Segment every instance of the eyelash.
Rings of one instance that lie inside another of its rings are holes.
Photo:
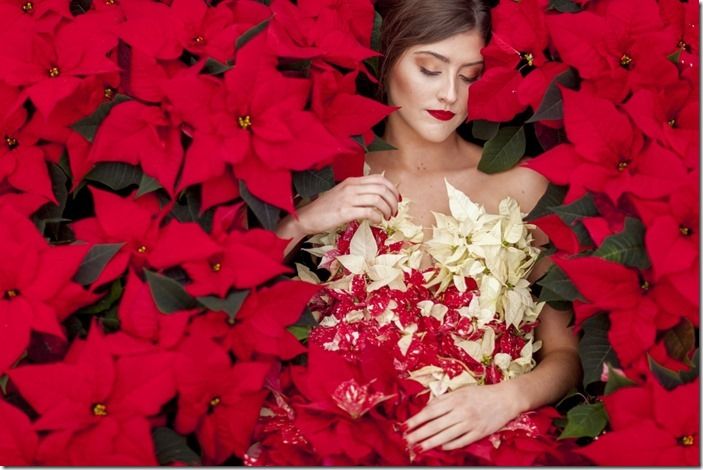
[[[421,73],[428,76],[437,76],[442,72],[435,71],[431,71],[423,67],[420,67]],[[465,83],[469,84],[473,83],[478,80],[479,77],[473,77],[469,78],[467,77],[461,76],[461,78]]]

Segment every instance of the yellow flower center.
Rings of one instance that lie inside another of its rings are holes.
[[[684,236],[689,236],[691,233],[691,229],[688,227],[684,225],[681,225],[679,228],[680,233]]]
[[[108,5],[115,5],[117,4],[117,0],[105,0],[105,4]]]
[[[48,74],[51,78],[55,78],[59,76],[60,75],[60,71],[58,67],[54,66],[53,66],[48,70]]]
[[[689,45],[682,39],[678,42],[677,47],[683,51],[688,51],[689,49]]]
[[[140,245],[142,246],[138,247],[137,252],[141,254],[145,253],[147,251],[147,247],[144,245]]]
[[[10,150],[16,148],[19,144],[16,138],[15,138],[11,136],[6,136],[5,139],[6,144]]]
[[[640,286],[642,290],[646,292],[647,291],[650,289],[650,285],[647,281],[643,281],[641,285]]]
[[[667,121],[667,125],[672,128],[676,125],[676,120],[674,119],[669,119],[671,120]]]
[[[14,289],[10,289],[5,292],[5,296],[8,300],[9,299],[19,296],[19,292],[18,291]]]
[[[33,10],[34,6],[32,2],[30,1],[26,1],[22,6],[22,11],[25,13],[31,13]]]
[[[115,94],[115,89],[111,87],[105,87],[104,90],[103,95],[105,100],[110,101],[114,98]]]
[[[220,272],[222,268],[222,267],[221,263],[214,263],[211,267],[214,272]]]
[[[527,52],[522,54],[522,58],[526,61],[528,66],[533,66],[534,62],[534,57],[532,53]]]
[[[252,125],[251,117],[248,115],[246,116],[240,116],[238,119],[238,123],[241,128],[245,130],[249,129]]]
[[[193,38],[193,43],[197,45],[200,45],[204,43],[205,42],[205,38],[201,35],[198,35]]]
[[[106,404],[98,403],[93,406],[92,411],[95,417],[96,416],[107,416],[107,408]]]
[[[620,59],[620,65],[624,67],[626,67],[630,66],[633,61],[633,59],[627,54],[623,54]]]
[[[680,441],[683,446],[692,446],[694,443],[694,439],[693,435],[687,435],[680,438]]]
[[[209,401],[210,406],[215,407],[221,403],[221,399],[219,397],[215,397],[213,398],[212,398],[210,402]]]
[[[628,168],[630,162],[626,160],[621,160],[623,161],[618,162],[617,167],[618,171],[622,172]]]

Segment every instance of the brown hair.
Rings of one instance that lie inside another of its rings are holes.
[[[477,0],[378,0],[376,8],[383,18],[381,30],[381,61],[379,75],[378,97],[382,100],[385,96],[385,84],[390,70],[405,50],[413,46],[441,41],[456,34],[477,29],[488,43],[491,25],[490,8],[485,1]]]

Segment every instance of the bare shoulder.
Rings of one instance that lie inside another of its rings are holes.
[[[533,170],[522,165],[518,165],[502,174],[509,196],[517,200],[523,212],[529,212],[534,208],[540,199],[546,192],[549,182],[543,175]]]

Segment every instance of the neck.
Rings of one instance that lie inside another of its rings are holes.
[[[444,142],[432,142],[423,138],[395,115],[390,115],[387,121],[383,139],[397,149],[390,152],[393,167],[414,172],[421,171],[429,172],[446,170],[454,167],[460,154],[460,145],[461,137],[454,131]]]

